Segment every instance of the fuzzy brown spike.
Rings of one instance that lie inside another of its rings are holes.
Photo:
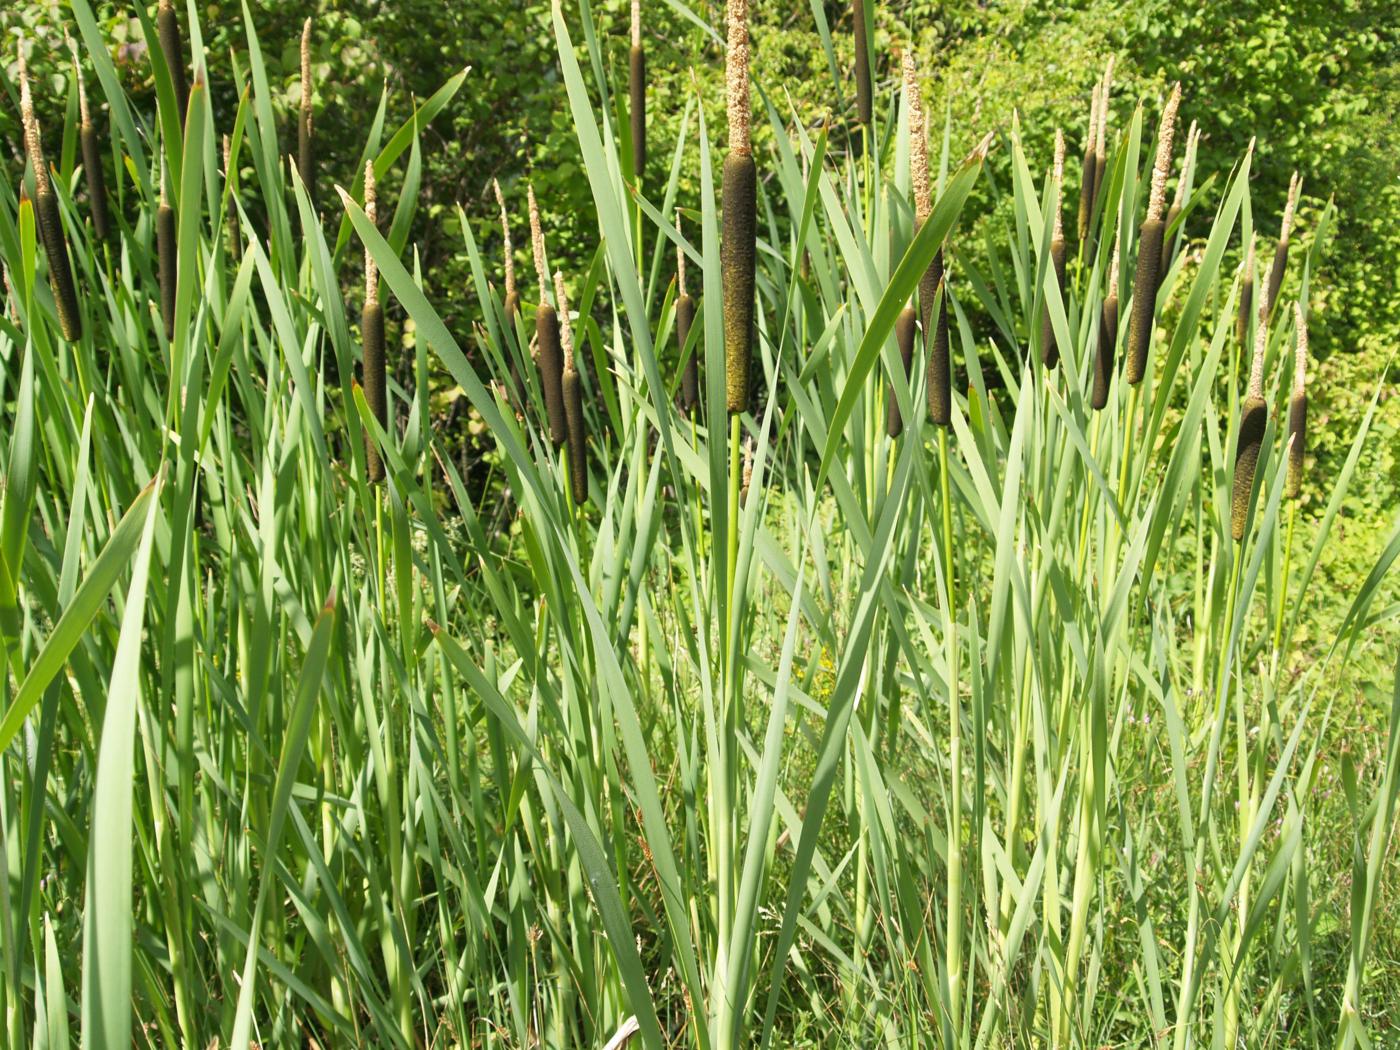
[[[514,299],[517,306],[519,301],[515,271],[512,242],[510,233],[508,212],[503,193],[497,180],[493,177],[492,184],[499,209],[503,241],[503,252],[505,291],[507,303]],[[508,318],[514,319],[508,307],[507,312]]]
[[[911,307],[906,306],[896,320],[895,331],[901,359],[903,374],[907,383],[911,374],[917,329],[917,312]],[[892,438],[898,438],[903,430],[903,418],[899,406],[893,381],[892,380],[887,396],[887,435]]]
[[[183,125],[188,102],[188,95],[184,64],[182,44],[178,20],[171,0],[159,0],[157,14],[157,28],[160,47],[172,80],[180,121]]]
[[[586,438],[580,375],[576,363],[569,308],[562,273],[555,271],[554,276],[555,296],[558,309],[559,329],[563,352],[563,362],[561,378],[561,392],[566,421],[566,438],[572,499],[575,504],[583,504],[587,498],[587,483]]]
[[[92,121],[83,71],[75,42],[70,38],[66,38],[73,62],[78,90],[80,119],[79,133],[85,180],[94,235],[100,241],[105,241],[109,233],[106,195],[101,144]]]
[[[1241,419],[1237,442],[1232,495],[1232,509],[1231,527],[1233,539],[1237,542],[1243,541],[1252,504],[1255,473],[1268,418],[1268,406],[1263,397],[1263,373],[1268,334],[1267,329],[1267,315],[1261,305],[1255,337],[1253,360],[1247,392],[1241,406]]]
[[[304,23],[300,49],[300,90],[301,94],[298,121],[298,173],[308,194],[314,202],[315,196],[315,181],[313,139],[313,85],[311,74],[310,44],[311,40],[312,20],[309,16]]]
[[[920,295],[927,353],[926,392],[930,421],[937,426],[951,426],[951,377],[950,338],[947,302],[947,274],[944,253],[941,247],[929,271],[925,273],[921,286]],[[944,300],[939,301],[940,292]]]
[[[748,0],[727,0],[728,45],[726,74],[729,151],[722,168],[722,229],[721,252],[727,407],[730,413],[742,412],[748,407],[755,303],[756,231],[756,168],[751,148],[748,73]]]
[[[1128,340],[1128,356],[1125,377],[1132,386],[1141,382],[1144,376],[1155,322],[1155,303],[1160,280],[1165,225],[1163,214],[1167,174],[1170,166],[1177,111],[1180,103],[1181,90],[1179,82],[1171,92],[1159,124],[1157,150],[1151,181],[1151,190],[1146,218],[1141,227]]]
[[[1062,198],[1063,174],[1066,146],[1062,131],[1058,128],[1056,132],[1050,196],[1053,212],[1052,234],[1049,246],[1050,262],[1062,300],[1064,296],[1067,249],[1063,234],[1063,217]],[[1042,308],[1042,363],[1051,370],[1057,366],[1060,356],[1060,350],[1054,331],[1048,297]]]
[[[630,119],[633,147],[633,170],[635,178],[640,182],[644,173],[647,153],[646,132],[646,70],[645,53],[641,45],[640,1],[631,0],[631,40],[629,73]]]
[[[749,94],[749,65],[748,0],[727,0],[726,11],[727,44],[726,61],[726,92],[729,152],[746,156],[751,152],[750,124],[751,116]]]
[[[1080,188],[1079,206],[1077,218],[1077,233],[1080,243],[1084,242],[1088,235],[1088,231],[1094,197],[1095,165],[1098,131],[1098,114],[1101,84],[1096,83],[1091,93],[1090,116],[1086,136]]]
[[[868,38],[864,0],[852,0],[854,59],[857,105],[857,119],[867,133],[872,124],[873,110],[873,101],[870,46]]]
[[[693,417],[699,401],[698,346],[687,358],[685,351],[696,313],[696,303],[686,290],[686,267],[684,250],[677,245],[677,271],[678,293],[676,308],[677,349],[684,361],[681,386],[681,407],[688,417]],[[676,229],[679,237],[681,231],[681,213],[677,208],[676,217]]]
[[[1288,462],[1285,493],[1288,499],[1297,499],[1300,494],[1305,464],[1307,415],[1306,372],[1308,353],[1308,334],[1306,317],[1301,303],[1295,303],[1296,343],[1292,393],[1290,401]]]
[[[168,174],[163,154],[160,177],[160,192],[156,218],[158,265],[158,280],[162,318],[166,340],[173,340],[178,267],[175,213],[169,203],[167,190]]]
[[[1286,269],[1292,227],[1301,188],[1301,180],[1298,173],[1294,172],[1291,178],[1287,201],[1281,224],[1281,232],[1268,278],[1265,301],[1267,314],[1271,315],[1274,308]]]
[[[1107,120],[1111,93],[1114,59],[1111,54],[1107,61],[1099,93],[1097,127],[1095,143],[1093,197],[1090,210],[1096,206],[1104,188],[1107,161],[1106,154]]]
[[[536,336],[541,385],[545,400],[551,441],[556,448],[563,446],[567,438],[567,422],[563,398],[562,383],[563,364],[558,314],[548,300],[547,289],[550,284],[545,263],[544,244],[538,208],[532,184],[528,189],[534,262],[538,281],[539,299],[536,315]]]
[[[367,407],[383,429],[388,433],[387,376],[384,312],[379,297],[379,286],[377,266],[367,244],[365,250],[365,301],[362,312],[362,336],[363,346],[362,383]],[[383,460],[372,435],[366,432],[367,481],[374,483],[382,482],[386,475]],[[377,189],[372,161],[367,161],[364,174],[365,213],[371,225],[377,226]]]
[[[901,69],[908,117],[910,174],[914,201],[916,224],[921,227],[932,211],[932,200],[929,158],[921,91],[911,47],[905,49],[901,56]]]
[[[1109,268],[1107,293],[1102,305],[1091,396],[1091,407],[1097,411],[1106,407],[1112,383],[1115,363],[1119,313],[1119,278],[1121,230],[1115,227],[1112,256]]]
[[[1249,328],[1254,306],[1255,264],[1254,243],[1251,237],[1242,267],[1242,276],[1236,328],[1236,337],[1242,350],[1249,346]]]

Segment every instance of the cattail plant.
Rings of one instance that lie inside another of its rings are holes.
[[[1255,254],[1253,237],[1251,237],[1242,266],[1242,275],[1236,327],[1236,337],[1242,350],[1249,346],[1249,327],[1253,308],[1255,273]]]
[[[1243,540],[1250,507],[1256,467],[1268,418],[1268,406],[1263,395],[1263,374],[1268,332],[1267,327],[1267,311],[1261,302],[1255,335],[1252,364],[1246,396],[1241,407],[1241,420],[1237,441],[1233,487],[1231,529],[1233,538],[1237,543]]]
[[[951,422],[951,372],[946,308],[940,308],[935,319],[934,312],[944,281],[944,254],[941,246],[919,282],[919,303],[927,356],[926,395],[930,419],[936,426],[947,427]],[[911,48],[906,48],[900,58],[907,106],[910,147],[910,174],[914,203],[916,228],[921,228],[932,213],[932,192],[925,119],[919,82]]]
[[[853,37],[854,41],[854,68],[856,84],[857,120],[862,127],[862,136],[869,136],[873,115],[873,102],[870,47],[868,35],[864,0],[852,0]]]
[[[168,185],[169,177],[165,158],[162,153],[160,176],[159,198],[156,216],[156,230],[158,265],[158,282],[162,320],[167,340],[173,339],[176,301],[177,267],[176,217],[169,201]]]
[[[1106,156],[1106,134],[1108,111],[1111,94],[1114,56],[1110,55],[1106,63],[1105,70],[1100,85],[1098,104],[1097,129],[1095,140],[1093,191],[1090,207],[1090,218],[1104,187],[1107,161]]]
[[[1061,196],[1066,145],[1062,131],[1056,129],[1050,198],[1053,209],[1052,235],[1049,244],[1050,264],[1053,268],[1056,285],[1063,300],[1065,284],[1066,244],[1064,238]],[[1048,297],[1042,308],[1041,338],[1042,362],[1046,368],[1052,369],[1057,366],[1060,356],[1060,352],[1052,323]]]
[[[1306,452],[1307,402],[1305,382],[1308,353],[1308,334],[1306,317],[1301,303],[1295,303],[1296,338],[1293,382],[1289,416],[1289,442],[1285,495],[1293,501],[1300,495]]]
[[[1180,235],[1179,230],[1172,230],[1183,211],[1194,167],[1200,132],[1198,125],[1194,120],[1188,130],[1181,169],[1172,203],[1165,216],[1163,249],[1159,269],[1160,275],[1164,277],[1169,269]]]
[[[567,451],[572,499],[577,506],[587,500],[587,472],[585,426],[580,376],[576,364],[569,310],[562,273],[555,271],[554,284],[563,354],[561,382],[562,397],[567,423]]]
[[[380,425],[387,430],[387,392],[384,313],[379,297],[377,266],[366,244],[365,259],[365,300],[362,312],[363,366],[363,385],[366,402],[371,413]],[[370,225],[377,225],[377,197],[373,161],[367,161],[364,175],[365,213]],[[383,482],[385,475],[384,463],[372,436],[366,434],[367,478],[372,483]]]
[[[1086,135],[1077,220],[1077,232],[1079,241],[1082,245],[1087,238],[1092,208],[1095,198],[1095,177],[1100,93],[1102,85],[1097,81],[1092,91],[1088,130]]]
[[[308,16],[304,24],[300,48],[300,87],[301,93],[298,123],[298,173],[309,197],[314,200],[314,161],[312,137],[312,98],[313,88],[311,75],[310,44],[312,21]]]
[[[515,266],[508,213],[503,192],[497,180],[492,178],[492,187],[498,204],[503,242],[503,257],[505,293],[503,306],[507,325],[513,333],[520,310],[520,297],[516,281]],[[523,407],[526,396],[526,390],[517,359],[513,356],[509,364],[512,386],[516,397]]]
[[[1271,316],[1286,269],[1291,231],[1301,187],[1301,180],[1298,173],[1294,172],[1290,180],[1289,191],[1281,225],[1281,232],[1268,278],[1265,301],[1267,314]]]
[[[68,44],[73,61],[78,92],[80,120],[79,135],[85,180],[94,235],[100,241],[106,241],[109,232],[105,183],[100,142],[92,119],[85,87],[85,80],[75,42],[69,37]]]
[[[42,145],[41,132],[33,107],[22,41],[18,54],[21,98],[21,111],[25,148],[33,173],[35,190],[34,201],[37,222],[49,267],[49,278],[55,301],[61,330],[67,340],[76,341],[81,337],[82,325],[76,290],[57,198],[53,189]]]
[[[896,321],[895,330],[904,375],[907,379],[911,373],[917,326],[917,314],[912,306],[906,306],[901,312]],[[902,434],[903,422],[895,390],[892,384],[887,397],[887,419],[886,432],[889,437],[896,438]]]
[[[642,179],[646,161],[646,63],[641,41],[640,0],[631,0],[631,35],[629,89],[630,93],[630,123],[633,146],[633,173],[638,182]]]
[[[728,0],[726,78],[729,149],[722,168],[722,235],[721,252],[727,405],[730,414],[742,413],[748,406],[754,318],[756,243],[756,169],[750,135],[748,0]]]
[[[536,198],[531,184],[528,189],[528,195],[533,257],[538,282],[539,300],[536,315],[536,334],[538,346],[538,360],[551,440],[556,448],[563,447],[567,437],[567,422],[562,390],[562,359],[558,316],[554,307],[549,304],[547,291],[550,282],[545,262],[544,242]]]
[[[1101,410],[1106,407],[1112,382],[1117,338],[1119,310],[1119,279],[1121,231],[1115,227],[1113,249],[1109,269],[1107,293],[1102,303],[1091,395],[1091,407],[1095,410]]]
[[[684,249],[677,244],[677,276],[678,294],[676,302],[676,325],[678,354],[684,355],[696,311],[695,300],[687,293],[686,276],[686,263]],[[699,399],[698,350],[684,360],[681,385],[681,407],[688,417],[693,417]],[[677,235],[681,232],[680,210],[676,210]]]
[[[159,0],[157,14],[157,28],[159,43],[172,81],[178,111],[182,119],[187,107],[188,94],[183,61],[183,51],[178,20],[171,0]]]
[[[1129,330],[1126,377],[1131,386],[1140,383],[1145,375],[1147,359],[1154,325],[1156,296],[1159,283],[1164,231],[1165,186],[1171,160],[1174,131],[1181,91],[1179,82],[1172,90],[1159,124],[1156,159],[1153,168],[1147,214],[1141,227]]]

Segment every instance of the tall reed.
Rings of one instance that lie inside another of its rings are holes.
[[[1181,89],[1179,82],[1171,92],[1159,124],[1156,159],[1152,170],[1150,196],[1146,216],[1141,226],[1129,329],[1126,377],[1131,386],[1140,383],[1144,377],[1154,327],[1156,297],[1159,283],[1164,230],[1165,185],[1170,167],[1177,111],[1180,103]]]
[[[157,12],[157,30],[160,47],[172,81],[178,113],[182,121],[187,108],[188,94],[180,30],[177,16],[171,0],[159,0]]]
[[[1231,527],[1232,537],[1237,542],[1243,541],[1252,501],[1255,472],[1268,419],[1268,406],[1263,395],[1263,376],[1268,335],[1268,312],[1261,302],[1255,333],[1253,355],[1247,393],[1241,405],[1241,420],[1237,439],[1233,485]]]
[[[363,388],[368,409],[381,427],[388,431],[386,358],[384,312],[380,301],[378,267],[367,245],[365,255],[365,299],[362,312],[363,368]],[[385,477],[384,462],[372,434],[366,434],[367,479],[372,483],[382,482]],[[371,224],[377,225],[377,191],[372,160],[366,162],[364,178],[365,213]]]
[[[67,42],[72,56],[78,92],[80,121],[79,138],[93,232],[97,240],[106,242],[109,232],[105,176],[102,160],[102,147],[95,127],[92,120],[84,74],[75,43],[70,37]]]
[[[577,370],[569,309],[562,272],[554,271],[554,284],[563,354],[561,387],[567,425],[567,454],[572,498],[575,505],[582,505],[587,500],[587,470],[585,425],[580,374]]]
[[[563,366],[558,315],[548,298],[549,278],[546,265],[544,240],[536,198],[532,184],[528,187],[528,197],[533,259],[538,283],[539,301],[536,314],[536,335],[538,351],[538,364],[545,401],[550,439],[556,449],[562,447],[567,439],[567,424],[562,387],[562,370]]]
[[[1057,128],[1055,138],[1053,164],[1049,197],[1053,209],[1052,232],[1048,247],[1050,266],[1053,270],[1056,286],[1063,302],[1065,287],[1066,246],[1063,229],[1062,187],[1066,146],[1063,132]],[[1060,357],[1060,351],[1053,327],[1048,297],[1042,307],[1041,328],[1042,364],[1049,369],[1057,367]]]
[[[315,182],[312,115],[313,87],[311,74],[310,43],[312,20],[309,16],[305,19],[300,45],[300,102],[298,120],[298,173],[309,197],[315,200]]]
[[[21,39],[18,49],[18,58],[21,100],[21,112],[25,149],[34,180],[34,201],[37,223],[49,268],[49,280],[54,296],[61,332],[66,339],[74,343],[82,337],[82,323],[76,288],[58,203],[43,150],[40,126],[34,111],[23,44]]]
[[[1301,187],[1301,179],[1298,173],[1294,172],[1291,178],[1287,200],[1281,224],[1281,231],[1268,277],[1265,301],[1267,314],[1271,317],[1286,269],[1292,228]]]
[[[1307,322],[1302,303],[1294,304],[1296,329],[1295,359],[1288,425],[1289,441],[1285,496],[1295,501],[1301,493],[1306,453],[1306,437],[1308,409],[1306,387],[1306,373],[1309,348]]]
[[[727,33],[726,82],[729,150],[722,167],[722,235],[721,252],[727,404],[730,414],[745,412],[749,403],[754,314],[756,247],[756,169],[750,135],[748,0],[727,0]]]
[[[688,293],[686,281],[686,262],[684,249],[677,244],[677,284],[676,317],[677,351],[684,359],[682,375],[680,405],[687,416],[693,418],[699,399],[698,347],[686,358],[685,351],[696,313],[696,303]],[[681,232],[681,211],[677,208],[675,221],[678,237]]]
[[[640,0],[631,0],[629,73],[630,121],[633,149],[633,173],[638,182],[643,178],[647,156],[646,101],[646,60],[641,38]]]
[[[169,178],[168,167],[163,153],[161,159],[159,197],[156,215],[156,228],[158,267],[158,286],[163,329],[167,340],[173,340],[178,272],[178,258],[176,217],[169,199]]]
[[[1094,366],[1091,396],[1091,407],[1096,411],[1106,408],[1113,378],[1119,318],[1119,280],[1121,229],[1115,228],[1112,254],[1108,274],[1108,289],[1102,304]]]

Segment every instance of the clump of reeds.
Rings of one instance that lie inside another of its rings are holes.
[[[1236,338],[1242,349],[1249,347],[1249,328],[1253,307],[1255,275],[1255,255],[1253,238],[1251,237],[1242,266],[1242,275],[1236,327]]]
[[[1100,85],[1098,104],[1097,129],[1095,140],[1094,171],[1092,194],[1090,205],[1090,217],[1103,191],[1106,172],[1106,132],[1108,112],[1111,94],[1114,57],[1109,55]]]
[[[188,96],[180,31],[176,14],[171,0],[159,0],[157,14],[157,27],[159,43],[172,81],[178,111],[182,121],[187,108]]]
[[[554,307],[549,303],[547,290],[550,283],[545,263],[544,242],[536,199],[531,185],[528,189],[528,195],[533,257],[538,283],[539,301],[536,314],[536,333],[538,348],[538,362],[546,408],[551,441],[556,448],[563,446],[567,437],[567,423],[562,388],[562,356],[558,315]]]
[[[567,451],[572,499],[575,504],[583,504],[587,498],[587,478],[586,445],[581,380],[576,364],[569,310],[562,274],[557,271],[553,275],[563,354],[561,389],[567,425]]]
[[[854,41],[854,68],[856,85],[857,121],[862,127],[862,135],[868,135],[873,116],[873,99],[870,55],[864,0],[852,0],[853,35]]]
[[[49,266],[49,279],[54,296],[61,330],[66,340],[75,341],[81,337],[82,326],[73,274],[68,254],[57,197],[53,189],[42,146],[41,131],[34,111],[22,42],[18,54],[21,100],[21,113],[26,153],[33,172],[35,190],[34,201],[37,223]]]
[[[1126,378],[1133,385],[1140,383],[1145,375],[1147,359],[1155,320],[1155,302],[1161,274],[1160,270],[1164,233],[1165,185],[1170,166],[1177,111],[1180,103],[1181,90],[1179,82],[1171,92],[1159,125],[1156,157],[1151,178],[1151,187],[1147,213],[1141,227],[1129,330]]]
[[[1247,392],[1241,407],[1241,419],[1236,451],[1232,499],[1232,538],[1238,542],[1243,540],[1250,508],[1256,467],[1268,418],[1268,407],[1263,395],[1263,373],[1267,339],[1267,312],[1261,302],[1255,337],[1251,369]]]
[[[1161,275],[1165,276],[1170,266],[1180,235],[1179,229],[1173,230],[1185,207],[1187,190],[1194,165],[1200,133],[1198,125],[1194,120],[1189,127],[1180,174],[1172,203],[1165,216],[1163,249],[1159,269]]]
[[[740,413],[748,407],[754,316],[756,245],[756,167],[752,152],[750,132],[748,0],[728,0],[726,79],[729,151],[724,160],[722,178],[722,237],[721,250],[727,405],[729,413]]]
[[[646,62],[641,40],[640,0],[631,0],[631,34],[629,86],[630,96],[630,122],[633,146],[633,171],[637,181],[642,179],[646,161]]]
[[[1056,129],[1050,198],[1053,209],[1052,235],[1049,244],[1049,259],[1055,275],[1055,282],[1063,300],[1065,283],[1066,244],[1064,238],[1061,196],[1066,145],[1062,131]],[[1043,304],[1041,330],[1042,362],[1046,368],[1053,369],[1059,363],[1060,352],[1054,331],[1048,301]]]
[[[1298,173],[1294,172],[1291,178],[1288,196],[1282,220],[1280,236],[1268,277],[1266,297],[1266,312],[1271,316],[1286,269],[1291,232],[1301,187],[1301,179]]]
[[[1308,334],[1306,317],[1301,303],[1295,303],[1296,339],[1294,372],[1289,417],[1289,443],[1285,495],[1290,499],[1297,499],[1301,490],[1306,449],[1307,405],[1306,384],[1306,369],[1308,354]]]
[[[94,235],[99,241],[106,241],[109,232],[105,180],[100,141],[91,117],[84,76],[75,43],[70,37],[67,42],[72,56],[78,92],[80,122],[79,135],[85,180]]]
[[[312,98],[313,88],[311,75],[310,44],[312,21],[308,16],[304,24],[300,47],[300,89],[301,93],[298,123],[298,173],[309,197],[314,200],[314,166],[312,112]]]
[[[1119,306],[1119,280],[1121,231],[1115,227],[1112,256],[1109,268],[1107,293],[1102,303],[1091,395],[1091,407],[1095,410],[1103,410],[1107,404],[1113,376],[1118,326]]]
[[[169,201],[168,187],[169,177],[165,158],[163,153],[161,160],[159,197],[156,218],[158,282],[162,318],[166,339],[173,339],[176,301],[177,263],[176,217]]]
[[[927,357],[926,378],[926,395],[930,419],[937,426],[949,426],[951,422],[951,371],[946,307],[934,311],[944,284],[944,253],[941,245],[921,278],[919,288],[919,304]],[[910,172],[917,229],[922,227],[932,213],[932,195],[926,124],[920,87],[911,49],[907,47],[900,58],[906,98],[910,146]]]
[[[367,244],[365,258],[365,303],[362,311],[363,365],[363,385],[366,402],[372,415],[387,432],[387,392],[384,313],[379,297],[377,266]],[[364,175],[365,213],[370,223],[377,226],[377,198],[373,162],[367,160]],[[381,482],[385,476],[383,460],[371,435],[366,434],[367,478],[372,483]]]
[[[1077,233],[1081,245],[1087,238],[1090,220],[1095,197],[1095,178],[1100,92],[1103,84],[1097,81],[1092,90],[1088,130],[1086,134],[1077,220]]]
[[[683,248],[677,245],[677,272],[678,294],[676,304],[676,325],[678,354],[684,355],[696,312],[695,300],[687,293],[685,252]],[[692,418],[699,401],[698,348],[685,359],[682,373],[680,405],[687,416]],[[676,211],[676,228],[679,236],[681,230],[680,210]]]

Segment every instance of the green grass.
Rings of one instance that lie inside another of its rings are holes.
[[[727,417],[715,126],[691,100],[665,182],[633,193],[625,105],[587,6],[553,13],[560,68],[597,221],[598,253],[568,284],[589,444],[588,501],[573,500],[529,351],[531,308],[508,320],[499,274],[460,215],[477,308],[470,330],[448,331],[409,241],[429,123],[472,79],[458,75],[393,129],[382,101],[355,170],[324,173],[313,200],[283,149],[292,114],[274,112],[250,8],[244,51],[205,58],[193,9],[180,14],[192,57],[188,113],[179,115],[153,21],[141,16],[160,104],[146,113],[127,100],[87,0],[72,0],[73,29],[105,105],[113,238],[95,241],[68,126],[45,129],[84,317],[80,340],[63,340],[30,205],[0,179],[0,255],[12,283],[0,329],[5,484],[0,519],[0,633],[9,665],[0,717],[0,1003],[4,1045],[600,1046],[631,1017],[643,1046],[1382,1046],[1400,1023],[1396,869],[1390,835],[1400,783],[1394,521],[1369,521],[1364,489],[1394,415],[1376,376],[1350,376],[1353,411],[1312,423],[1336,470],[1309,472],[1297,506],[1283,499],[1286,454],[1276,419],[1265,429],[1244,543],[1229,537],[1236,429],[1250,362],[1234,333],[1239,280],[1228,259],[1253,232],[1248,155],[1231,171],[1194,173],[1186,208],[1214,218],[1165,273],[1144,384],[1115,383],[1103,413],[1087,406],[1112,229],[1123,216],[1122,289],[1130,288],[1158,99],[1111,133],[1091,252],[1068,261],[1063,290],[1050,263],[1047,159],[1025,156],[1017,127],[996,130],[1011,178],[992,180],[972,129],[946,128],[934,213],[914,229],[901,99],[877,99],[871,150],[853,160],[841,124],[805,130],[755,69],[758,253],[756,410]],[[950,430],[926,422],[924,368],[903,369],[893,327],[944,241],[956,378]],[[360,386],[361,248],[378,264],[389,324],[389,427],[381,427]],[[671,259],[688,254],[702,390],[694,420],[678,412]],[[154,233],[162,155],[178,227],[173,338],[163,329]],[[462,477],[432,394],[444,388],[468,401],[490,476]],[[1266,338],[1265,399],[1285,406],[1294,337],[1291,308],[1277,310]],[[1010,219],[983,240],[963,239],[965,204],[979,184]],[[1289,261],[1308,282],[1325,260],[1327,218]],[[374,163],[383,229],[363,212],[362,161]],[[216,113],[204,84],[226,77],[243,103]],[[1043,315],[1062,354],[1054,371],[1039,365]],[[732,467],[743,439],[754,448],[746,498]],[[385,484],[366,482],[366,435],[385,462]],[[681,170],[697,174],[700,198],[676,200]],[[1344,370],[1329,362],[1309,382],[1310,397]],[[891,391],[905,430],[885,435]],[[519,231],[525,194],[507,191]]]

